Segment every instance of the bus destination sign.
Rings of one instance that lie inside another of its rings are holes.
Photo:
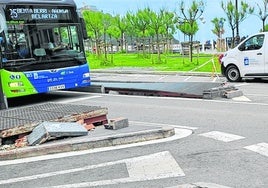
[[[9,8],[9,15],[6,16],[10,18],[10,20],[57,20],[61,19],[65,20],[70,19],[70,11],[69,9],[59,8]]]

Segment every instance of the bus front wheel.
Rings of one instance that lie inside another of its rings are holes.
[[[226,70],[226,74],[225,74],[228,81],[233,82],[237,82],[241,81],[241,78],[240,73],[237,67],[233,65],[229,66]]]

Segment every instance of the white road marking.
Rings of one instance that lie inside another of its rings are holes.
[[[69,152],[54,154],[40,156],[34,157],[25,158],[12,160],[0,161],[0,166],[12,165],[17,164],[28,163],[38,161],[50,160],[54,159],[70,157],[95,153],[103,152],[108,151],[117,150],[134,147],[148,145],[173,141],[176,140],[186,137],[192,134],[192,130],[174,128],[175,132],[175,135],[173,136],[161,139],[154,140],[141,142],[123,145],[113,146],[100,148],[96,148],[88,150],[77,151]]]
[[[31,176],[27,176],[15,178],[4,180],[0,180],[0,185],[2,185],[14,183],[40,179],[60,175],[68,174],[97,168],[110,166],[118,164],[126,164],[127,169],[129,173],[129,178],[124,178],[111,180],[91,182],[87,182],[75,184],[55,186],[56,187],[71,187],[92,186],[92,185],[96,186],[114,184],[121,183],[125,183],[135,181],[143,181],[159,179],[174,177],[185,176],[185,174],[171,154],[167,150],[162,152],[156,153],[144,156],[129,158],[121,160],[94,165],[87,166],[65,170],[33,175]]]
[[[268,143],[259,143],[255,145],[252,145],[244,147],[246,149],[250,150],[254,152],[256,152],[267,157],[268,157]]]
[[[186,78],[182,81],[187,81],[193,77],[194,76],[190,76]]]
[[[183,126],[176,125],[170,124],[157,123],[147,122],[131,121],[128,122],[132,122],[136,124],[141,124],[145,126],[147,125],[148,126],[169,126],[178,128],[183,129],[195,130],[198,129],[197,127]]]
[[[246,94],[250,96],[261,97],[268,97],[268,95],[262,94]]]
[[[195,188],[199,187],[208,188],[232,188],[230,187],[229,187],[217,184],[204,182],[196,182],[198,183],[193,183],[180,185],[176,186],[168,187],[169,188]]]
[[[141,179],[142,178],[147,179],[145,178],[156,179],[167,178],[172,177],[185,176],[184,172],[182,170],[179,166],[176,161],[173,157],[168,151],[163,151],[165,152],[162,152],[146,156],[134,158],[126,163],[129,175],[132,178],[137,178]]]
[[[212,81],[212,82],[216,82],[218,79],[218,77],[215,77]]]
[[[168,77],[168,75],[164,75],[166,76],[162,76],[157,80],[161,80],[164,79]]]
[[[248,83],[239,83],[241,84],[236,84],[233,86],[238,87],[251,85]]]
[[[227,187],[222,185],[211,183],[202,182],[198,182],[193,184],[198,187],[211,188],[230,188],[232,187]]]
[[[250,99],[244,96],[239,96],[241,97],[235,97],[231,99],[235,101],[241,101],[248,102],[252,101]]]
[[[217,131],[213,131],[211,132],[200,134],[200,136],[202,136],[210,138],[221,141],[225,142],[229,142],[245,138],[245,137],[240,136],[232,134],[231,134]]]

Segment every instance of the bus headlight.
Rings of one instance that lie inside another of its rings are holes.
[[[23,82],[11,82],[7,85],[9,85],[9,87],[19,87],[23,86]]]
[[[83,78],[86,78],[90,77],[90,73],[88,72],[83,74]]]

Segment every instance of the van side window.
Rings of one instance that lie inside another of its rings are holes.
[[[262,33],[261,35],[257,35],[250,38],[243,43],[239,49],[243,51],[252,50],[257,50],[261,48],[262,48],[264,40],[264,36]]]

